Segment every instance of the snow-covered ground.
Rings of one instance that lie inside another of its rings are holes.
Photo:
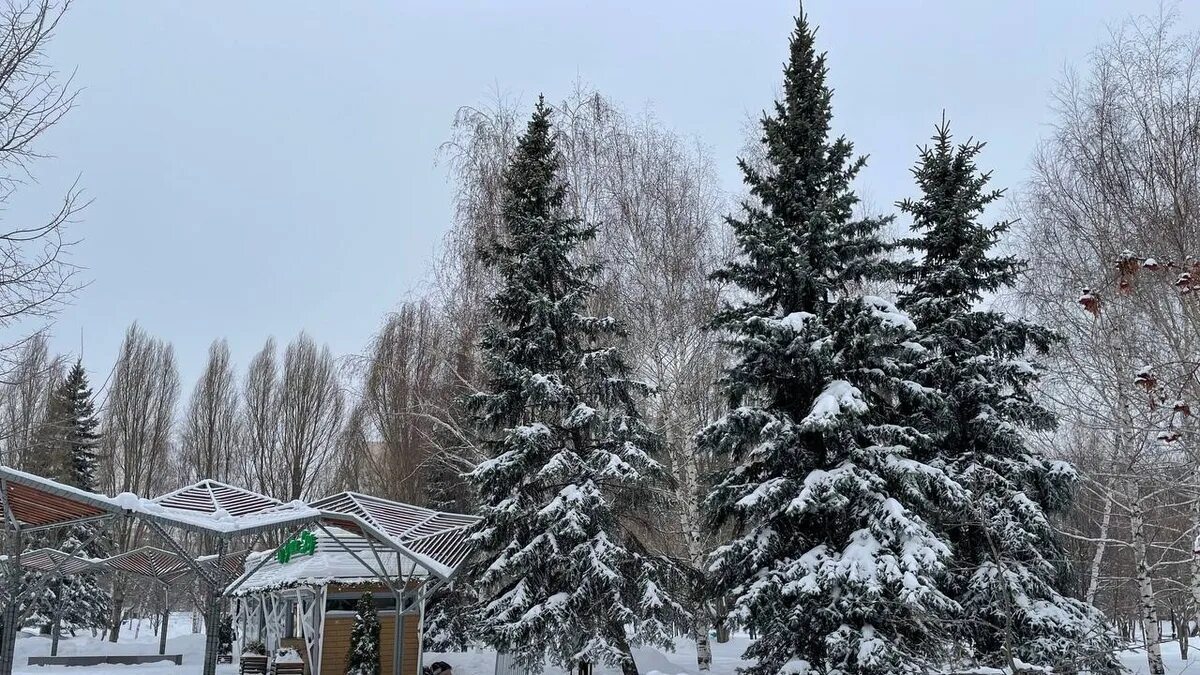
[[[185,613],[173,616],[168,635],[167,651],[184,655],[182,667],[166,663],[135,666],[81,667],[31,667],[26,665],[28,656],[49,654],[49,641],[46,637],[22,633],[17,646],[16,673],[23,675],[172,675],[191,675],[200,671],[205,636],[191,633],[191,617]],[[59,654],[157,654],[158,640],[146,623],[135,635],[136,625],[126,625],[120,643],[113,644],[85,635],[61,640]],[[642,675],[698,675],[694,643],[680,640],[674,653],[645,647],[634,651]],[[425,662],[444,661],[452,666],[456,675],[494,675],[495,653],[483,650],[472,650],[464,653],[426,653]],[[735,675],[737,667],[746,664],[739,657],[750,641],[746,636],[734,636],[727,644],[713,644],[713,664],[709,675]],[[1163,643],[1162,650],[1168,675],[1200,675],[1200,640],[1193,644],[1187,662],[1180,658],[1177,643]],[[1124,652],[1121,659],[1132,672],[1141,675],[1149,672],[1143,650]],[[231,675],[237,671],[233,665],[218,666],[218,675]],[[619,675],[619,671],[598,667],[596,675]],[[558,669],[548,668],[544,675],[567,675]]]
[[[1180,656],[1180,651],[1176,642],[1163,643],[1161,648],[1167,675],[1200,675],[1200,643],[1193,638],[1189,651],[1188,658],[1185,662]],[[1145,650],[1132,650],[1122,654],[1122,661],[1132,672],[1140,675],[1149,673]]]
[[[640,672],[644,675],[662,675],[697,674],[695,642],[679,640],[675,652],[669,653],[650,648],[635,649],[634,654]],[[496,657],[494,652],[481,650],[471,650],[464,653],[426,653],[425,664],[442,661],[452,665],[455,675],[494,675]],[[749,637],[735,636],[725,644],[712,643],[713,657],[711,675],[735,675],[737,667],[747,664],[739,658],[749,642]],[[620,670],[600,667],[595,669],[596,675],[619,675]],[[566,675],[561,669],[547,668],[543,675]]]
[[[135,666],[67,667],[53,666],[31,667],[27,665],[29,656],[50,654],[50,638],[21,632],[16,648],[15,673],[26,675],[189,675],[200,672],[203,658],[205,635],[191,633],[191,618],[189,614],[181,613],[172,617],[168,631],[167,654],[183,654],[183,666],[177,666],[169,662]],[[128,623],[124,626],[120,642],[113,644],[85,634],[60,640],[59,655],[93,654],[158,654],[158,638],[153,634],[148,621],[139,626]],[[218,668],[219,675],[231,675],[237,672],[236,666],[223,665]]]

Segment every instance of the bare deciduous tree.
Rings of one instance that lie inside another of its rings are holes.
[[[135,323],[126,332],[103,407],[103,419],[99,482],[109,494],[129,492],[144,496],[160,494],[170,487],[171,440],[180,388],[173,348],[170,344],[150,336]],[[120,632],[126,585],[120,575],[113,575],[113,611],[108,639],[116,643]],[[123,522],[116,530],[114,543],[117,550],[128,550],[139,537],[141,531]]]
[[[23,2],[10,2],[0,8],[0,132],[0,211],[5,211],[19,188],[31,178],[34,162],[44,157],[37,148],[42,137],[72,109],[76,93],[69,78],[63,81],[45,59],[45,49],[69,3],[56,4],[50,0],[31,0]],[[86,204],[77,186],[71,186],[50,215],[35,222],[17,222],[0,225],[0,334],[6,337],[0,344],[0,363],[10,364],[29,335],[19,336],[27,319],[49,320],[79,286],[78,269],[69,259],[75,241],[67,232],[75,217]]]
[[[0,383],[0,463],[28,470],[32,468],[29,455],[35,444],[37,430],[45,415],[48,400],[55,385],[62,373],[63,365],[61,359],[51,356],[45,333],[36,333],[27,340],[13,356],[6,382]]]
[[[1158,636],[1160,611],[1186,600],[1193,615],[1200,607],[1200,566],[1190,550],[1200,523],[1200,455],[1186,443],[1163,440],[1164,407],[1154,403],[1140,373],[1149,369],[1181,399],[1196,400],[1200,386],[1184,366],[1200,354],[1200,294],[1174,289],[1200,236],[1200,38],[1176,32],[1171,14],[1128,21],[1093,53],[1086,74],[1068,73],[1056,93],[1057,122],[1035,156],[1033,178],[1020,205],[1022,249],[1030,264],[1021,299],[1026,309],[1060,331],[1067,341],[1055,357],[1055,375],[1046,388],[1064,422],[1058,434],[1045,440],[1051,449],[1069,453],[1084,472],[1079,511],[1065,525],[1078,543],[1076,552],[1088,575],[1084,592],[1118,620],[1137,615],[1147,647],[1150,672],[1163,672]],[[1130,283],[1130,274],[1168,276],[1166,283]]]
[[[345,400],[336,363],[328,346],[319,348],[307,334],[302,333],[285,350],[282,373],[277,376],[273,341],[269,341],[263,351],[252,360],[245,387],[245,430],[250,457],[250,474],[257,489],[283,500],[314,498],[337,481],[336,451],[341,434],[345,408]]]
[[[228,343],[224,340],[217,340],[210,345],[208,362],[192,393],[181,434],[181,462],[185,480],[192,481],[207,478],[229,482],[234,477],[235,461],[240,451],[240,422],[236,384]]]

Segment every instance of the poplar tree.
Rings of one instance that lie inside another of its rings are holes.
[[[668,647],[685,614],[673,597],[667,571],[622,522],[622,514],[663,471],[653,457],[660,442],[643,421],[641,406],[648,387],[633,381],[620,349],[620,328],[612,318],[587,313],[597,266],[580,261],[582,248],[595,237],[595,228],[568,213],[549,107],[540,99],[503,175],[502,231],[483,256],[500,280],[480,346],[488,379],[483,391],[469,399],[488,458],[467,476],[479,493],[481,522],[472,535],[480,560],[477,586],[479,602],[474,616],[480,639],[532,668],[546,662],[587,673],[598,662],[619,666],[625,674],[638,672],[630,648],[644,642]]]
[[[715,316],[715,327],[726,334],[734,359],[721,381],[731,411],[698,435],[699,448],[730,463],[705,504],[711,529],[734,531],[733,539],[713,552],[710,568],[717,593],[732,599],[733,619],[760,635],[745,652],[754,674],[925,672],[941,663],[947,642],[943,619],[954,615],[958,605],[941,590],[950,547],[930,523],[939,510],[962,499],[962,491],[937,466],[933,440],[925,430],[941,402],[937,394],[908,378],[921,347],[912,341],[914,324],[886,299],[862,293],[863,282],[887,276],[881,218],[856,217],[852,181],[865,163],[845,137],[831,138],[831,92],[826,84],[826,57],[815,50],[814,31],[801,15],[791,39],[781,98],[762,120],[763,167],[739,162],[750,193],[738,216],[728,218],[740,255],[716,276],[735,286],[734,299]]]

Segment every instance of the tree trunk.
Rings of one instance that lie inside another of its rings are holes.
[[[1178,618],[1175,628],[1175,633],[1179,648],[1182,661],[1187,662],[1189,650],[1189,619],[1186,612],[1181,612]]]
[[[50,656],[57,656],[59,644],[61,627],[61,611],[57,606],[56,608],[51,627],[51,647]]]
[[[639,675],[638,669],[624,630],[624,626],[617,626],[613,632],[614,643],[624,656],[621,663],[622,675]]]
[[[1086,603],[1094,605],[1096,596],[1098,592],[1098,588],[1102,563],[1106,548],[1113,507],[1113,499],[1110,491],[1106,491],[1103,512],[1100,525],[1097,544],[1089,568],[1088,585],[1085,597]],[[1200,593],[1200,588],[1193,587],[1193,594]],[[1200,568],[1194,565],[1194,569],[1200,573]],[[1196,503],[1200,506],[1200,499]]]
[[[125,591],[122,583],[114,579],[113,584],[112,605],[109,630],[108,635],[108,641],[112,643],[118,642],[121,630],[122,622],[123,607],[125,598]]]
[[[697,622],[696,635],[697,663],[699,671],[711,671],[712,655],[711,647],[707,633],[706,627]]]
[[[1165,675],[1165,669],[1161,653],[1159,624],[1149,563],[1147,556],[1147,544],[1145,535],[1143,506],[1136,485],[1133,489],[1132,511],[1130,517],[1142,622],[1142,631],[1146,646],[1149,671],[1150,675]]]

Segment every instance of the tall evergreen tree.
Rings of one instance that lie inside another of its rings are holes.
[[[618,345],[619,328],[611,318],[588,315],[586,308],[597,267],[579,262],[581,247],[595,236],[595,228],[568,214],[549,108],[540,100],[503,176],[502,235],[484,257],[497,271],[501,286],[490,304],[491,318],[481,342],[488,381],[485,391],[470,398],[489,457],[467,476],[479,492],[482,521],[472,536],[481,557],[476,620],[481,639],[528,665],[551,663],[584,671],[600,661],[620,666],[625,673],[637,673],[630,646],[644,641],[668,646],[684,611],[672,598],[664,571],[621,522],[622,509],[662,470],[653,458],[658,441],[644,423],[639,406],[647,387],[631,380]]]
[[[944,121],[912,170],[921,196],[897,204],[912,220],[913,235],[899,242],[916,256],[899,264],[899,279],[907,285],[898,304],[913,317],[924,353],[917,379],[923,385],[943,392],[949,404],[936,426],[948,473],[970,492],[970,507],[947,512],[940,521],[954,549],[947,589],[963,605],[963,619],[951,624],[961,644],[970,646],[982,666],[1012,666],[1016,660],[1057,668],[1112,669],[1113,641],[1097,609],[1062,594],[1065,554],[1047,516],[1067,508],[1075,473],[1067,463],[1047,461],[1025,443],[1026,431],[1051,429],[1056,422],[1052,413],[1035,401],[1029,390],[1037,383],[1042,369],[1028,357],[1047,351],[1054,338],[1051,330],[979,306],[987,296],[1012,285],[1023,263],[1015,257],[992,256],[992,250],[1011,223],[983,224],[983,213],[1004,193],[988,188],[990,174],[978,171],[975,161],[984,144],[975,142],[954,146],[948,126]]]
[[[733,618],[761,636],[746,651],[751,673],[916,673],[938,663],[946,643],[939,619],[958,609],[940,587],[950,548],[928,522],[942,504],[962,499],[962,491],[933,463],[932,439],[923,431],[940,398],[906,378],[916,354],[911,320],[885,299],[861,294],[861,281],[883,275],[885,246],[878,233],[885,220],[854,217],[857,200],[850,184],[864,164],[844,137],[830,139],[831,101],[824,55],[816,53],[813,32],[803,15],[797,19],[784,74],[783,97],[762,121],[765,168],[739,163],[751,193],[739,216],[729,218],[741,256],[717,274],[740,289],[739,302],[725,306],[714,319],[737,359],[722,378],[731,411],[698,435],[699,448],[729,459],[732,468],[721,477],[706,503],[711,528],[733,527],[734,538],[714,552],[710,567],[717,592],[733,599]]]
[[[68,485],[90,491],[96,491],[96,470],[99,435],[96,430],[99,424],[85,370],[78,360],[66,377],[57,387],[47,403],[47,410],[39,434],[40,466],[47,476]],[[32,601],[30,623],[52,630],[103,627],[108,619],[110,598],[94,573],[81,573],[52,581],[41,595]],[[48,546],[84,557],[102,557],[107,547],[97,535],[100,524],[77,524],[32,542],[35,547]]]

